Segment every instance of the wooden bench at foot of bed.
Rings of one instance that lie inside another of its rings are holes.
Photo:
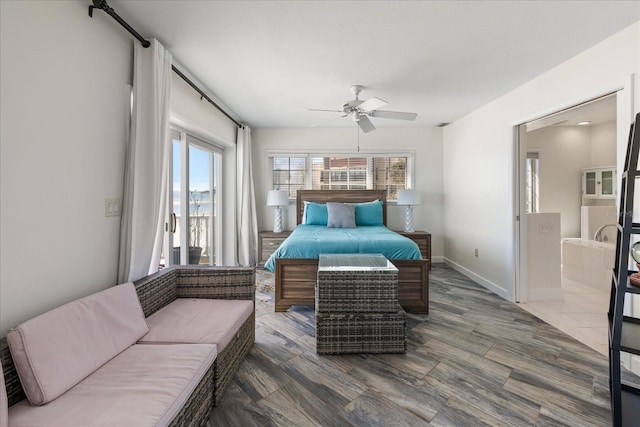
[[[293,305],[313,306],[315,301],[315,287],[317,280],[318,259],[286,259],[282,258],[276,260],[275,280],[275,312],[284,312]],[[419,260],[389,260],[399,269],[398,280],[398,290],[399,302],[405,311],[422,314],[428,314],[429,292],[429,260],[421,259]]]

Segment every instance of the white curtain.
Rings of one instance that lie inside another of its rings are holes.
[[[157,271],[162,248],[168,184],[168,165],[170,152],[168,144],[170,88],[172,55],[157,40],[153,39],[149,48],[143,48],[139,43],[135,43],[134,58],[133,101],[133,110],[129,141],[126,158],[123,208],[121,222],[121,234],[118,278],[120,282],[132,281]]]
[[[239,128],[237,135],[236,155],[237,185],[236,209],[237,241],[238,253],[237,257],[239,265],[248,266],[255,266],[257,262],[257,251],[258,233],[253,174],[251,140],[251,129],[246,125],[244,128]]]

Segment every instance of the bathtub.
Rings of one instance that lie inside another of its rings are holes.
[[[611,286],[612,272],[615,260],[615,244],[577,238],[562,238],[562,274],[564,278],[591,286],[600,291],[609,291]]]

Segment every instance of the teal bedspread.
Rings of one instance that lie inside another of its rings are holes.
[[[412,240],[390,230],[383,226],[361,226],[354,228],[328,228],[324,225],[307,225],[301,224],[296,227],[291,234],[272,255],[265,264],[265,269],[275,272],[275,259],[280,258],[286,258],[309,259],[318,258],[320,253],[376,253],[384,255],[388,259],[421,259],[421,253],[416,243]]]

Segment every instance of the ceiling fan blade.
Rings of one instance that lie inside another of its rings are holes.
[[[358,122],[357,122],[361,130],[365,133],[367,133],[376,129],[372,122],[369,119],[366,115],[361,115],[359,118]]]
[[[330,122],[339,118],[347,117],[347,115],[346,114],[342,114],[344,115],[337,116],[328,120],[323,121],[312,125],[308,127],[317,127],[329,122]]]
[[[334,112],[341,113],[344,111],[340,110],[335,110],[317,109],[313,109],[309,108],[308,111],[312,111],[327,112]]]
[[[358,105],[358,108],[361,110],[368,111],[375,110],[384,106],[388,104],[387,102],[378,98],[374,97],[369,99]]]
[[[371,112],[371,116],[378,118],[382,118],[402,120],[407,120],[412,121],[416,119],[418,113],[416,113],[389,111],[380,110],[376,110]]]

